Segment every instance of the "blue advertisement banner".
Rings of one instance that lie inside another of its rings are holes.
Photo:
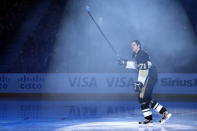
[[[0,93],[63,93],[67,94],[72,93],[88,93],[117,94],[123,94],[134,93],[133,88],[133,84],[137,79],[137,75],[133,73],[119,73],[101,74],[90,73],[86,74],[78,73],[51,73],[47,74],[0,74]],[[159,94],[197,94],[197,74],[182,74],[160,73],[158,79],[158,81],[155,87],[153,92]]]

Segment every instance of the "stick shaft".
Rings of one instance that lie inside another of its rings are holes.
[[[102,35],[107,42],[110,47],[118,58],[119,59],[120,59],[120,55],[118,53],[112,45],[111,43],[102,30],[95,20],[94,18],[88,10],[88,14],[95,24]]]

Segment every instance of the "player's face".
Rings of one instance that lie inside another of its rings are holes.
[[[139,51],[140,47],[140,45],[138,45],[134,42],[132,42],[132,50],[135,52]]]

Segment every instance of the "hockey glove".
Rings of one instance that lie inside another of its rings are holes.
[[[138,83],[137,81],[134,85],[134,91],[136,92],[140,92],[143,87],[143,84],[142,83],[138,81]]]
[[[121,58],[121,59],[118,60],[119,64],[122,65],[126,65],[127,61],[127,60]]]

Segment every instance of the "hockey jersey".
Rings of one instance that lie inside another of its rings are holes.
[[[138,81],[142,83],[143,84],[144,84],[147,78],[149,73],[149,69],[152,67],[152,63],[151,63],[149,55],[143,50],[141,49],[136,53],[134,52],[132,56],[132,60],[131,61],[127,61],[126,64],[126,68],[137,69],[138,73]]]

